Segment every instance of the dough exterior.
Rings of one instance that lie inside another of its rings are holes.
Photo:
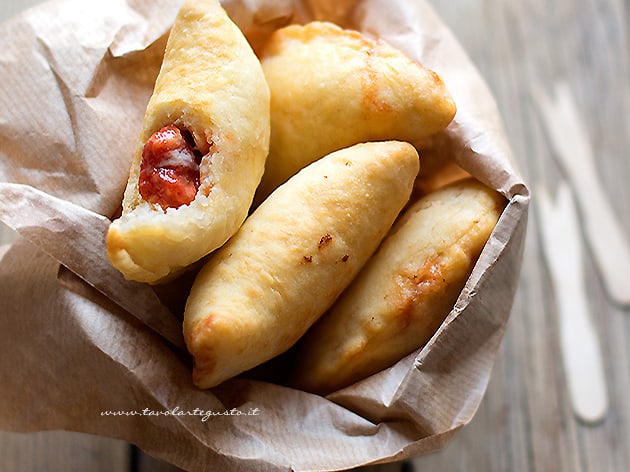
[[[243,35],[216,0],[189,0],[182,5],[169,36],[164,59],[147,111],[124,196],[122,216],[111,224],[107,237],[107,248],[110,261],[129,279],[152,283],[163,281],[222,245],[240,226],[246,217],[264,169],[264,163],[268,152],[270,128],[269,105],[269,92],[260,63]],[[198,149],[204,153],[200,166],[200,187],[193,201],[189,204],[163,211],[158,205],[149,203],[140,196],[138,185],[143,145],[154,132],[169,124],[184,128],[190,132]]]
[[[466,179],[447,186],[420,199],[405,211],[379,249],[349,288],[299,343],[293,383],[298,388],[320,394],[327,394],[384,369],[425,344],[436,331],[452,308],[485,244],[497,222],[505,204],[505,198],[473,179]]]
[[[362,143],[333,153],[307,167],[281,186],[251,215],[233,238],[213,255],[196,278],[186,305],[184,320],[184,335],[187,346],[195,361],[193,375],[194,383],[201,388],[208,388],[277,356],[290,348],[331,305],[373,253],[408,200],[419,165],[418,153],[410,144],[399,142]]]
[[[437,74],[413,61],[401,52],[381,41],[374,41],[356,31],[346,30],[327,22],[314,22],[304,25],[293,25],[276,30],[261,52],[261,60],[271,93],[271,135],[270,154],[256,201],[260,201],[278,185],[309,163],[333,151],[361,142],[387,140],[414,142],[438,132],[447,126],[455,115],[455,105],[444,84]]]

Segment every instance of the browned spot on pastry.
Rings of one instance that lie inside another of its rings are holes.
[[[204,318],[199,320],[194,327],[189,338],[186,342],[190,352],[193,356],[193,381],[197,386],[216,369],[217,360],[212,346],[203,341],[207,338],[206,333],[212,330],[215,322],[215,315],[209,314]]]
[[[193,383],[198,386],[202,386],[203,380],[210,375],[215,371],[216,364],[216,360],[212,355],[206,354],[202,356],[198,356],[193,359],[194,364],[193,367],[193,374],[192,372]]]
[[[311,255],[307,256],[303,256],[303,261],[307,263],[311,263],[313,259],[313,256]]]
[[[320,249],[320,250],[324,247],[328,245],[333,241],[333,237],[330,234],[326,233],[328,234],[323,235],[320,240],[318,244],[318,249]]]
[[[397,308],[402,326],[407,326],[413,318],[416,308],[422,299],[444,290],[446,281],[442,273],[441,261],[439,255],[435,255],[426,261],[424,265],[412,273],[403,274],[399,274],[399,300]]]
[[[373,48],[369,48],[366,52],[365,57],[365,67],[364,72],[361,77],[362,81],[362,102],[365,109],[371,112],[386,112],[392,110],[392,105],[386,101],[379,98],[380,92],[378,81],[379,74],[377,69],[374,64],[375,59],[378,55]]]
[[[349,260],[349,254],[348,256],[347,254],[343,256],[341,260],[343,262],[347,262],[348,258]]]
[[[440,76],[434,71],[430,69],[426,69],[431,76],[432,79],[434,83],[438,86],[442,85],[444,83],[443,82]],[[419,64],[418,65],[419,67],[423,67]]]
[[[204,195],[207,197],[209,196],[215,184],[213,183],[208,184],[203,190]]]

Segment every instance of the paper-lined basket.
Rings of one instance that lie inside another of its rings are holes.
[[[504,195],[509,202],[451,314],[428,344],[386,370],[325,398],[245,375],[206,392],[192,386],[189,359],[182,344],[180,315],[188,277],[155,291],[147,285],[127,282],[107,261],[103,240],[111,217],[118,211],[137,135],[159,66],[168,31],[181,2],[174,0],[115,0],[107,3],[60,0],[34,8],[1,25],[0,156],[0,217],[21,235],[4,253],[0,265],[0,290],[3,302],[0,331],[5,351],[0,366],[1,398],[0,428],[13,431],[66,429],[128,440],[153,455],[188,470],[339,470],[366,464],[397,460],[438,450],[473,417],[484,393],[509,315],[518,281],[529,199],[527,187],[514,168],[494,99],[461,47],[425,1],[225,1],[225,8],[257,49],[271,31],[290,22],[329,20],[383,39],[435,71],[444,79],[459,109],[449,128],[431,143],[422,143],[426,153],[446,153],[456,165]]]

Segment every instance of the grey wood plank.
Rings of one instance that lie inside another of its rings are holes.
[[[71,472],[82,471],[105,472],[129,472],[130,458],[130,450],[126,442],[79,433],[61,432],[54,431],[25,434],[0,432],[0,469],[4,472]]]
[[[133,457],[134,455],[133,466],[133,472],[179,472],[183,470],[166,462],[155,458],[148,455],[134,447]],[[361,467],[352,469],[355,472],[409,472],[410,463],[406,461],[386,464]]]

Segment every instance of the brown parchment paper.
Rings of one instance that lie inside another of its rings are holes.
[[[106,2],[63,0],[37,6],[0,26],[0,218],[20,233],[16,243],[0,252],[0,337],[4,351],[0,363],[0,428],[9,431],[72,430],[128,440],[153,455],[187,470],[339,470],[367,464],[397,460],[438,450],[473,417],[484,393],[509,315],[518,280],[529,201],[528,189],[514,167],[493,97],[451,33],[424,0],[226,0],[223,5],[257,49],[271,31],[290,22],[326,19],[386,40],[440,74],[457,102],[458,113],[447,131],[425,146],[427,153],[447,153],[460,167],[505,195],[509,203],[452,312],[428,345],[384,371],[325,398],[287,388],[258,373],[247,374],[206,392],[192,386],[189,359],[182,345],[180,316],[188,277],[159,289],[126,281],[106,262],[104,238],[110,219],[118,211],[141,122],[159,67],[169,27],[181,2],[177,0],[113,0]],[[282,365],[270,363],[268,371]]]

